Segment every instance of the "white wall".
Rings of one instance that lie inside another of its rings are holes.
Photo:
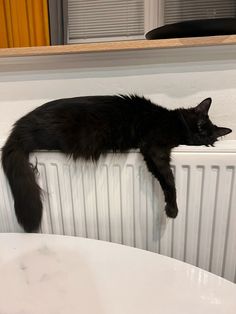
[[[232,128],[233,132],[226,139],[236,139],[236,45],[228,46],[189,48],[144,50],[133,52],[118,52],[81,54],[57,56],[0,58],[0,138],[3,142],[15,120],[27,112],[46,101],[58,98],[85,95],[122,93],[137,93],[148,97],[161,105],[171,108],[181,106],[186,107],[195,105],[205,97],[213,97],[213,103],[210,114],[215,123]]]

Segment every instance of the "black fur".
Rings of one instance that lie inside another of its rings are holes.
[[[105,154],[109,150],[122,152],[132,148],[140,149],[149,170],[159,181],[164,192],[166,204],[165,208],[167,216],[175,218],[178,212],[174,179],[170,166],[170,153],[172,148],[181,144],[190,145],[212,145],[221,136],[228,134],[232,130],[225,128],[219,128],[212,124],[208,116],[208,112],[211,102],[210,97],[194,108],[170,110],[161,107],[142,97],[122,95],[118,96],[95,96],[56,100],[40,106],[17,121],[2,151],[2,165],[9,182],[14,199],[16,216],[19,222],[28,233],[38,230],[42,215],[42,206],[40,189],[35,178],[35,171],[28,162],[29,153],[35,150],[58,150],[76,159],[80,158],[97,160],[101,154]]]

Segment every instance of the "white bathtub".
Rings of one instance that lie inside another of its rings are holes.
[[[154,314],[158,313],[173,314],[226,314],[235,314],[236,300],[236,285],[226,280],[190,265],[161,255],[129,247],[106,242],[65,236],[12,234],[0,234],[0,249],[1,253],[0,268],[0,294],[1,298],[0,307],[0,313],[9,314],[53,314],[75,314],[79,313],[88,314]]]

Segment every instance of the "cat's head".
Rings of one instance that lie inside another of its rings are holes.
[[[184,113],[184,119],[188,130],[189,136],[190,145],[205,145],[207,146],[212,145],[216,142],[218,138],[226,135],[232,132],[232,130],[228,128],[224,127],[219,127],[213,124],[209,118],[208,113],[212,102],[212,98],[207,98],[194,108],[188,109]]]

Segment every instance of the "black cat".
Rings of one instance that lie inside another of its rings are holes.
[[[119,95],[121,96],[95,96],[56,100],[40,106],[17,121],[2,151],[2,165],[9,182],[14,199],[15,210],[18,221],[28,233],[36,231],[40,225],[42,214],[42,206],[40,188],[36,182],[34,169],[29,162],[29,153],[35,150],[58,150],[76,159],[80,158],[97,160],[101,154],[106,154],[108,150],[123,152],[132,148],[138,148],[142,154],[149,170],[159,181],[163,190],[166,203],[165,210],[168,217],[176,218],[178,212],[174,179],[170,166],[170,153],[172,148],[181,144],[188,145],[213,145],[217,138],[232,132],[227,128],[216,127],[209,119],[208,114],[212,99],[207,98],[195,108],[170,110],[154,104],[143,97]]]

